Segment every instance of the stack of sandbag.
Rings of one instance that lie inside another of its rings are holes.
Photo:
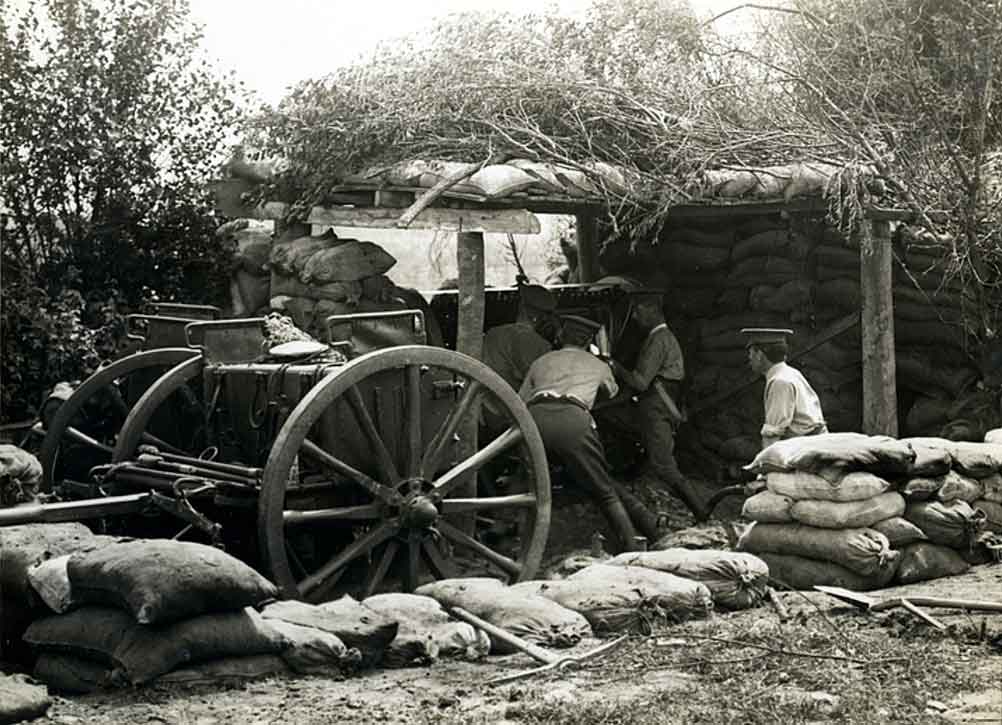
[[[5,658],[12,661],[26,659],[29,654],[22,641],[23,632],[34,619],[51,613],[44,598],[35,589],[29,575],[35,567],[71,553],[91,551],[119,541],[116,537],[96,535],[81,523],[60,523],[56,524],[31,524],[16,526],[0,527],[0,648]]]
[[[23,637],[37,652],[34,676],[58,690],[75,692],[149,682],[172,670],[194,663],[231,660],[230,673],[239,673],[245,657],[270,655],[270,672],[288,671],[279,654],[288,649],[292,643],[252,608],[278,595],[277,588],[248,566],[220,550],[205,545],[171,540],[138,540],[115,543],[40,567],[31,573],[31,581],[56,614],[38,619],[29,626]],[[261,674],[260,662],[254,662],[253,675]]]
[[[563,580],[553,581],[530,581],[510,586],[510,592],[525,596],[538,596],[549,600],[584,617],[596,633],[627,631],[643,631],[654,621],[677,622],[708,615],[713,609],[713,599],[707,586],[702,583],[653,568],[623,564],[615,565],[600,563],[588,567]]]
[[[922,531],[924,540],[906,547],[898,576],[902,584],[965,572],[971,564],[986,563],[994,558],[986,543],[985,532],[1002,533],[1002,445],[991,443],[955,442],[939,438],[906,439],[919,454],[917,464],[924,459],[932,463],[914,471],[901,484],[901,492],[907,502],[905,518]]]
[[[406,305],[394,304],[398,296],[396,287],[385,273],[395,265],[396,259],[374,242],[338,238],[331,230],[321,235],[276,241],[272,247],[268,264],[270,272],[270,304],[273,309],[284,311],[293,318],[297,325],[320,339],[327,339],[323,324],[326,316],[394,309],[405,309]]]
[[[743,515],[754,522],[738,539],[737,549],[758,554],[768,565],[773,580],[799,590],[822,584],[867,591],[888,585],[896,573],[901,556],[891,543],[903,546],[923,536],[901,518],[907,508],[903,496],[892,488],[889,478],[908,472],[917,458],[910,444],[884,436],[869,436],[852,433],[837,433],[779,441],[762,451],[748,468],[766,477],[767,489],[744,502]]]
[[[241,317],[262,314],[268,310],[270,295],[270,274],[268,268],[268,262],[272,244],[271,234],[264,229],[254,228],[248,219],[236,219],[220,226],[215,234],[232,247],[233,255],[233,266],[231,272],[231,302],[234,316]]]

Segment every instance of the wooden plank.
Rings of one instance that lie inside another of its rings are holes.
[[[477,233],[491,232],[527,234],[538,234],[540,230],[539,220],[534,214],[524,209],[480,210],[429,208],[419,214],[408,228]],[[336,207],[313,207],[308,219],[309,223],[322,225],[396,229],[400,211],[392,208]]]
[[[826,342],[854,327],[860,323],[860,314],[853,312],[833,322],[814,336],[794,353],[788,356],[788,362],[793,362],[807,354]],[[690,407],[688,413],[692,416],[715,407],[761,379],[760,375],[750,372],[744,379],[727,389],[709,397]]]
[[[483,357],[483,342],[485,307],[485,255],[483,234],[475,232],[457,234],[457,267],[458,277],[457,332],[456,350],[479,360]],[[460,437],[459,454],[461,460],[466,460],[478,451],[478,439],[479,403],[476,403],[461,424],[458,432]],[[472,475],[458,487],[459,494],[469,497],[476,497],[476,476]],[[459,518],[459,527],[471,536],[475,528],[475,514],[466,514]]]
[[[578,259],[579,281],[583,283],[595,281],[598,277],[597,221],[596,216],[590,213],[577,213],[575,217],[577,246],[578,250]]]
[[[867,229],[870,244],[861,244],[860,264],[862,308],[861,316],[862,334],[863,402],[863,433],[898,436],[897,416],[896,369],[892,287],[892,263],[893,253],[888,221],[863,221],[871,226]]]

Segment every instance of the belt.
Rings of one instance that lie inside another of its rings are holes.
[[[533,395],[527,403],[528,406],[545,403],[556,403],[569,404],[580,408],[590,414],[590,409],[584,402],[572,396],[566,395],[559,395],[545,392]]]

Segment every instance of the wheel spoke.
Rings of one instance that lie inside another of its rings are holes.
[[[388,450],[370,415],[357,386],[351,386],[346,392],[346,397],[352,409],[361,428],[370,442],[383,480],[387,483],[393,484],[400,480],[396,467]]]
[[[286,554],[293,569],[297,576],[301,577],[306,576],[307,572],[301,561],[291,545],[287,541],[285,547]]]
[[[144,431],[141,435],[141,439],[142,443],[155,446],[161,451],[175,454],[176,455],[188,455],[189,452],[179,448],[165,441],[150,433]]]
[[[80,443],[101,451],[110,455],[113,453],[113,448],[107,445],[102,443],[72,426],[68,426],[65,431],[65,435],[74,442]]]
[[[437,578],[442,579],[453,578],[456,574],[454,569],[445,558],[435,542],[430,538],[425,538],[422,543],[422,547],[432,572]]]
[[[392,539],[387,543],[377,566],[372,570],[367,578],[363,591],[365,597],[371,596],[384,578],[399,548],[399,543],[396,539]]]
[[[354,559],[373,549],[391,537],[399,530],[400,526],[397,518],[384,523],[360,537],[300,583],[300,590],[305,597],[324,584],[326,580],[335,575],[339,576],[342,569]]]
[[[515,507],[528,508],[534,507],[537,502],[536,496],[532,494],[513,494],[513,495],[478,498],[460,498],[446,499],[441,502],[440,509],[441,514],[454,514],[488,510],[502,509]]]
[[[391,489],[381,484],[323,449],[309,439],[304,439],[301,450],[321,463],[336,472],[353,480],[375,497],[387,503],[396,503],[399,499],[399,495]]]
[[[471,550],[490,562],[494,564],[513,577],[517,577],[522,569],[521,564],[493,550],[441,518],[436,524],[441,533],[456,544]]]
[[[411,531],[408,536],[407,545],[407,564],[405,574],[405,592],[412,592],[418,587],[420,571],[421,536],[419,532]]]
[[[453,439],[459,426],[467,417],[471,408],[483,391],[483,385],[478,381],[472,380],[467,386],[461,398],[452,409],[435,435],[421,463],[420,475],[425,478],[430,478],[435,475],[440,462],[439,460],[445,448]]]
[[[382,510],[380,505],[376,504],[363,505],[346,507],[309,510],[284,510],[283,515],[284,526],[293,526],[312,523],[348,520],[372,520],[381,518]]]
[[[421,367],[417,365],[409,365],[406,369],[407,403],[407,428],[408,444],[406,468],[408,477],[416,477],[420,475],[422,459],[422,425],[421,386]]]
[[[446,494],[466,477],[474,473],[494,459],[522,441],[523,437],[521,430],[511,427],[488,445],[469,458],[461,462],[434,481],[434,497],[440,501]]]

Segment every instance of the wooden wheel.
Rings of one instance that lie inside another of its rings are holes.
[[[262,559],[286,595],[318,602],[343,590],[364,595],[389,589],[412,590],[423,581],[465,574],[493,575],[516,581],[533,577],[543,555],[550,518],[550,483],[542,440],[526,406],[498,375],[473,358],[447,350],[423,346],[404,346],[373,352],[331,372],[303,397],[279,431],[264,470],[258,512]],[[486,495],[470,482],[479,471],[508,457],[519,463],[521,490]],[[489,399],[508,427],[478,450],[463,451],[480,402]],[[517,534],[499,543],[477,535],[472,519],[508,520]]]
[[[204,441],[204,432],[184,425],[178,425],[178,421],[170,421],[175,431],[161,431],[168,440],[150,433],[155,416],[166,404],[180,393],[196,388],[205,365],[203,357],[195,351],[195,355],[182,360],[154,382],[139,399],[126,418],[116,442],[112,455],[112,462],[122,462],[135,456],[141,444],[148,443],[172,453],[197,453],[194,448]],[[196,413],[199,419],[203,416],[200,398],[196,405],[197,409],[188,413]],[[184,440],[177,438],[182,433]],[[203,421],[197,420],[196,427]]]
[[[142,394],[165,370],[197,355],[196,351],[186,348],[163,348],[130,355],[96,372],[80,385],[47,422],[45,435],[39,455],[43,470],[42,490],[48,492],[60,481],[68,477],[85,482],[89,468],[110,461],[121,430],[133,407]],[[152,433],[147,432],[146,440],[156,443]]]

